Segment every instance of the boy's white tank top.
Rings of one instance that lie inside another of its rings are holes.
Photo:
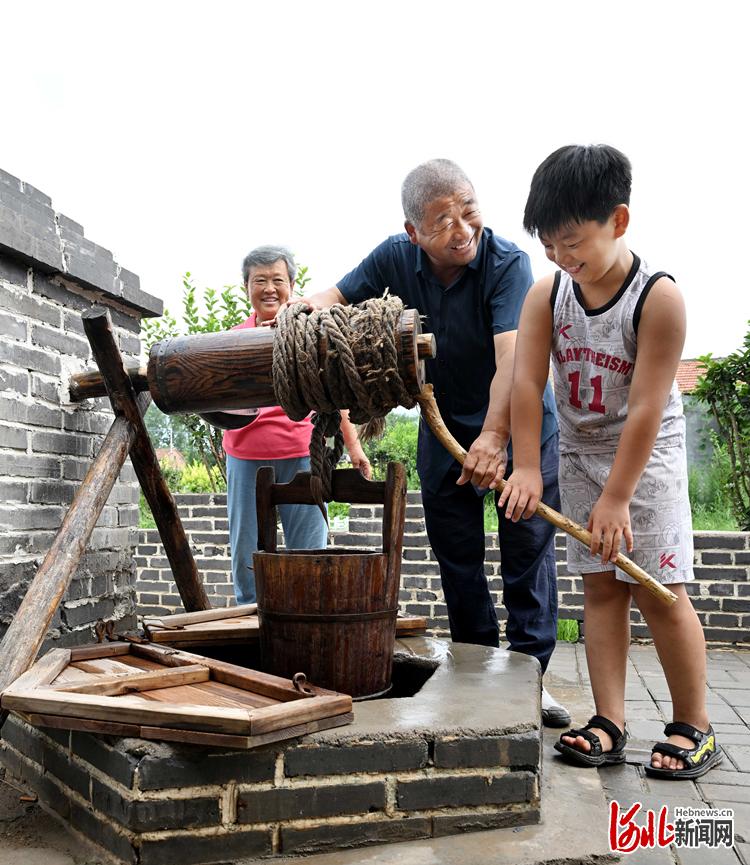
[[[643,305],[652,286],[665,272],[650,272],[647,265],[634,255],[633,265],[620,290],[605,306],[592,310],[586,310],[579,287],[568,273],[557,271],[550,300],[553,312],[552,356],[555,393],[560,426],[560,452],[602,453],[616,450],[628,412],[628,398],[637,352],[637,332]],[[664,410],[655,446],[663,447],[680,444],[684,437],[685,425],[681,398],[676,382],[672,386]]]

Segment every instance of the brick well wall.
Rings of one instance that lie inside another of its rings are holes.
[[[750,533],[695,532],[695,581],[688,586],[708,641],[724,643],[750,643]],[[401,608],[403,612],[426,616],[432,633],[437,636],[448,635],[447,610],[443,599],[438,566],[427,539],[419,492],[408,492],[401,578]],[[234,604],[231,576],[225,495],[187,495],[176,496],[212,605],[218,607]],[[156,530],[141,530],[137,552],[139,612],[160,615],[182,610],[181,604]],[[381,506],[357,505],[351,508],[348,532],[333,532],[331,545],[370,549],[380,544]],[[557,551],[560,618],[583,620],[582,578],[568,574],[565,565],[565,535],[559,533],[556,540]],[[486,573],[502,627],[506,615],[502,602],[502,583],[496,534],[487,534],[486,539]],[[637,609],[632,611],[632,633],[634,637],[648,637],[648,632]]]
[[[140,290],[138,276],[117,265],[110,252],[86,239],[81,226],[54,210],[49,197],[10,174],[0,171],[0,638],[5,631],[62,522],[65,512],[114,418],[106,398],[79,404],[70,402],[67,383],[71,374],[95,368],[81,321],[81,312],[95,305],[108,307],[117,341],[126,362],[137,363],[140,353],[140,318],[161,313],[161,301]],[[135,569],[132,556],[137,537],[139,486],[127,462],[94,530],[88,549],[52,623],[48,638],[66,646],[92,639],[92,624],[99,619],[135,622]]]

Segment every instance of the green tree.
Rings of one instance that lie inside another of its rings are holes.
[[[156,405],[152,403],[149,407],[144,418],[146,427],[155,448],[169,448],[180,451],[188,462],[200,460],[200,456],[195,449],[184,421],[180,415],[167,415],[160,411]]]
[[[729,476],[727,486],[734,513],[741,530],[750,530],[750,329],[744,338],[742,347],[724,359],[715,359],[709,354],[698,359],[705,365],[705,373],[699,378],[694,394],[709,406],[718,426],[719,436],[729,458]]]
[[[386,426],[384,434],[381,438],[365,442],[363,446],[373,468],[373,477],[380,480],[384,478],[388,461],[399,461],[405,465],[407,472],[407,489],[419,489],[419,481],[416,469],[416,461],[418,430],[418,421],[414,416],[391,413],[386,419]]]
[[[731,480],[731,466],[727,448],[714,431],[711,431],[712,457],[710,463],[690,466],[688,472],[688,488],[694,531],[737,531],[738,527],[729,491]]]

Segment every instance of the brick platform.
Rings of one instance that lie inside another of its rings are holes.
[[[497,649],[412,638],[399,642],[400,649],[437,668],[415,697],[356,703],[354,724],[251,751],[230,751],[97,736],[86,733],[32,728],[11,715],[2,730],[3,748],[0,757],[10,773],[36,792],[43,804],[58,813],[70,826],[124,862],[142,865],[203,865],[246,857],[298,854],[447,835],[482,829],[532,824],[539,821],[540,726],[539,721],[539,667],[534,659]]]

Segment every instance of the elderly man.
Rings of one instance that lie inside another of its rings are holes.
[[[425,317],[425,329],[435,334],[437,358],[427,362],[428,380],[433,383],[438,405],[449,430],[469,452],[462,471],[422,421],[419,428],[418,465],[427,532],[439,564],[453,641],[498,646],[498,621],[485,574],[484,495],[513,469],[509,453],[510,397],[516,331],[522,302],[533,281],[528,255],[484,226],[473,186],[462,170],[450,160],[436,159],[416,167],[406,178],[401,189],[406,233],[389,237],[332,288],[302,299],[315,309],[338,303],[356,303],[381,295],[387,287]],[[508,613],[506,634],[510,649],[537,657],[544,672],[556,644],[557,592],[553,526],[538,517],[513,523],[501,513],[499,533],[504,604]],[[559,509],[557,420],[550,390],[544,396],[544,420],[540,444],[545,503]],[[568,712],[543,689],[542,704],[545,724],[564,727],[570,720]]]
[[[250,419],[240,418],[237,423],[247,422],[241,429],[228,429],[222,438],[226,457],[228,494],[227,500],[233,581],[238,604],[256,601],[253,554],[257,550],[256,475],[260,466],[273,466],[277,483],[290,482],[295,474],[310,469],[309,451],[312,427],[309,417],[301,421],[291,421],[278,405],[254,410],[241,410],[225,414],[250,415]],[[289,301],[296,277],[296,266],[291,251],[281,246],[262,246],[254,249],[245,257],[242,267],[243,282],[253,307],[253,315],[234,329],[261,326],[273,320],[281,305]],[[327,542],[327,524],[316,505],[287,505],[278,508],[283,526],[286,546],[290,549],[324,549]],[[342,417],[342,432],[353,465],[369,478],[370,466],[359,442],[356,430],[346,417]]]

